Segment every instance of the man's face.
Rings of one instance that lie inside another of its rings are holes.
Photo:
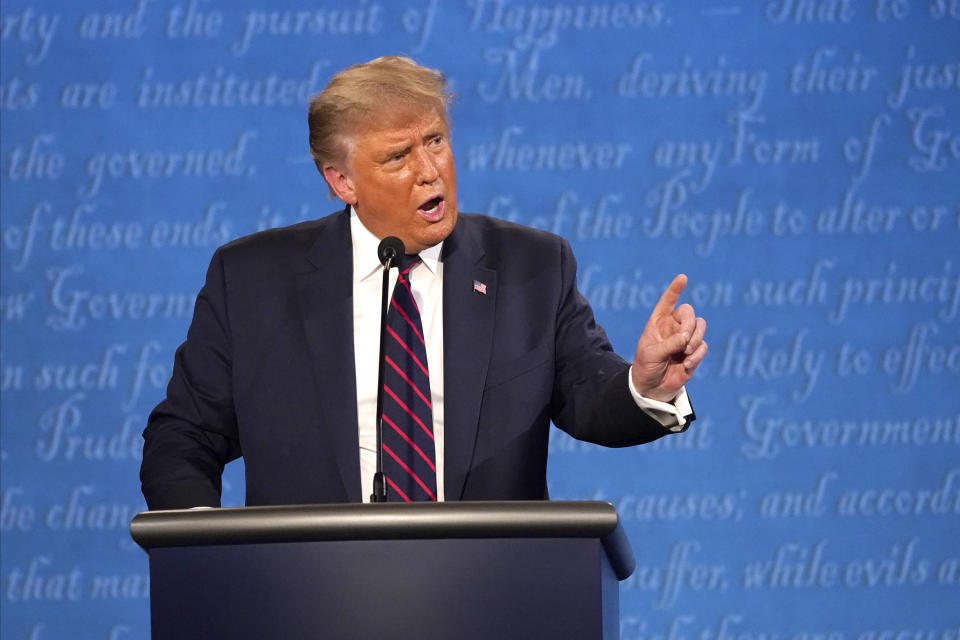
[[[405,118],[395,123],[386,123],[365,129],[354,136],[346,171],[340,172],[333,168],[333,182],[327,168],[323,172],[339,196],[354,207],[361,222],[379,239],[393,234],[403,240],[408,253],[419,252],[442,241],[451,233],[457,220],[456,173],[452,151],[449,144],[447,128],[439,114],[427,114]]]

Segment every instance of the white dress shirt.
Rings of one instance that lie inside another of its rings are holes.
[[[353,315],[359,449],[363,501],[368,503],[376,470],[376,408],[381,304],[382,270],[377,254],[380,240],[365,228],[351,207],[351,231],[353,250]],[[421,262],[410,271],[409,278],[414,298],[420,310],[427,354],[431,393],[438,500],[444,500],[444,457],[443,320],[442,297],[443,267],[440,257],[443,242],[420,253]],[[633,387],[632,378],[628,375],[630,392],[639,406],[668,429],[680,431],[691,408],[684,389],[671,404],[642,397]],[[392,272],[388,295],[392,295],[397,276]]]

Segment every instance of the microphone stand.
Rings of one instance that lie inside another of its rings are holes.
[[[394,258],[390,255],[384,265],[382,283],[382,295],[379,352],[378,379],[376,413],[376,431],[377,461],[373,484],[373,492],[370,498],[371,502],[387,502],[385,481],[383,471],[383,426],[382,413],[383,395],[382,390],[384,374],[384,358],[386,327],[386,314],[388,301],[389,273]]]
[[[370,503],[387,502],[387,494],[385,480],[383,472],[383,421],[382,417],[383,403],[384,358],[386,327],[386,316],[388,307],[389,273],[394,261],[404,250],[404,244],[396,237],[387,237],[382,240],[378,249],[378,255],[384,266],[382,281],[381,316],[380,329],[377,399],[376,408],[376,439],[377,443],[376,462],[376,470],[373,482],[373,492],[370,497]]]

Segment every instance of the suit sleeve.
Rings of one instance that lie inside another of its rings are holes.
[[[178,348],[166,397],[151,413],[144,434],[144,449],[140,473],[142,490],[150,510],[220,505],[222,471],[226,463],[240,455],[232,390],[231,359],[231,343],[227,304],[226,281],[222,251],[218,250],[211,262],[205,284],[198,296],[186,341]]]
[[[629,390],[629,364],[614,352],[604,331],[596,322],[591,307],[576,287],[576,262],[568,243],[561,239],[560,255],[561,293],[557,315],[555,346],[555,376],[552,400],[552,417],[555,424],[575,438],[607,446],[620,447],[649,442],[673,432],[638,407]]]

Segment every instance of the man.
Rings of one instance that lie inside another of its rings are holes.
[[[309,118],[311,153],[331,192],[348,204],[345,210],[322,219],[241,238],[216,251],[185,342],[178,350],[166,399],[150,414],[140,479],[150,509],[219,506],[221,469],[230,459],[245,456],[247,504],[284,504],[359,501],[370,493],[376,454],[375,434],[380,274],[376,245],[387,235],[401,238],[408,254],[420,254],[401,283],[414,301],[428,373],[430,417],[424,427],[435,447],[420,454],[436,472],[435,484],[420,499],[544,499],[549,421],[576,437],[610,446],[631,446],[686,428],[693,416],[683,388],[706,353],[705,324],[688,305],[675,306],[687,280],[679,275],[662,295],[642,333],[631,365],[615,355],[575,284],[575,263],[567,242],[556,236],[483,216],[459,214],[446,106],[450,98],[442,75],[404,58],[385,57],[341,71],[311,103]]]

